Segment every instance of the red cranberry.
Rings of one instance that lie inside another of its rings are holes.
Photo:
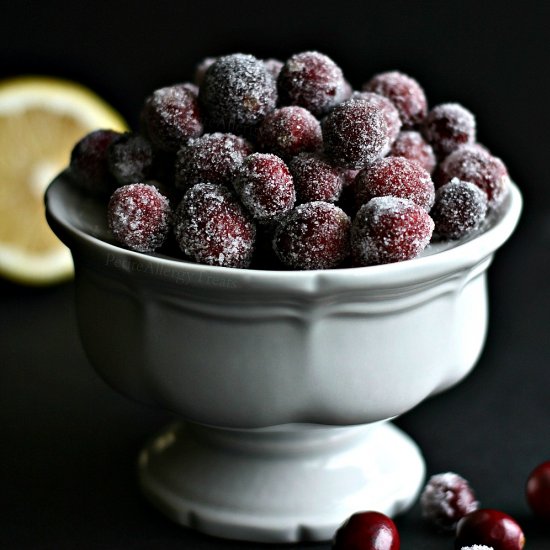
[[[322,129],[325,149],[327,155],[334,164],[343,168],[359,169],[365,167],[384,155],[388,151],[390,144],[390,137],[386,121],[383,112],[367,100],[350,99],[335,107],[324,120]]]
[[[288,106],[277,109],[265,117],[258,129],[257,136],[257,141],[261,149],[279,156],[286,160],[302,152],[311,152],[320,149],[322,145],[322,136],[320,123],[307,109],[297,106]]]
[[[207,69],[199,92],[199,99],[204,112],[208,128],[212,131],[222,131],[236,133],[250,133],[255,126],[269,113],[275,109],[277,102],[277,92],[275,80],[262,61],[251,55],[239,53],[220,57]]]
[[[468,483],[464,478],[453,472],[445,472],[447,473],[438,474],[431,477],[422,492],[420,500],[423,516],[429,521],[437,527],[444,530],[451,530],[455,528],[459,519],[468,513],[478,508],[478,503],[472,490]]]
[[[546,461],[535,468],[529,475],[526,486],[526,493],[527,501],[532,511],[541,519],[550,520],[550,461]]]
[[[478,509],[466,515],[460,519],[457,526],[455,544],[455,550],[461,550],[464,546],[477,544],[490,546],[496,550],[521,550],[524,546],[525,542],[525,538],[521,528],[515,520],[510,516],[498,510],[490,509]]]
[[[245,159],[234,180],[233,184],[243,204],[257,221],[266,222],[288,211],[294,206],[296,196],[292,177],[286,165],[282,159],[273,154],[255,153]]]
[[[153,149],[151,143],[145,138],[142,135],[128,132],[123,134],[113,141],[110,146],[108,152],[108,162],[110,171],[120,184],[127,184],[146,181],[150,176],[153,164]]]
[[[358,174],[355,181],[358,205],[364,204],[374,197],[391,196],[409,199],[429,212],[434,202],[435,191],[433,182],[429,173],[417,163],[402,157],[387,157],[378,160]]]
[[[427,115],[427,101],[424,91],[416,80],[407,75],[397,71],[390,71],[376,75],[362,87],[364,91],[374,92],[384,96],[391,100],[399,111],[402,122],[405,128],[411,128],[421,123]]]
[[[70,162],[70,169],[78,184],[87,190],[96,193],[109,195],[116,186],[116,182],[109,170],[108,159],[108,151],[110,146],[121,134],[112,130],[102,129],[91,132],[76,143],[71,153]]]
[[[141,115],[144,131],[147,136],[156,147],[164,151],[174,152],[190,138],[197,137],[203,133],[203,125],[197,98],[193,92],[181,85],[175,85],[155,90],[146,100]]]
[[[231,184],[245,157],[252,153],[252,147],[244,138],[228,133],[212,133],[190,140],[178,151],[175,164],[175,185],[182,189],[187,189],[197,183],[206,182],[210,183]]]
[[[427,246],[431,238],[434,224],[427,212],[411,200],[389,196],[374,198],[362,206],[357,213],[353,223],[351,237],[352,257],[355,266],[362,266],[382,264],[402,261],[414,258]]]
[[[276,254],[281,262],[289,268],[305,270],[334,268],[341,264],[349,255],[350,243],[350,218],[338,207],[332,204],[320,201],[315,201],[298,206],[284,217],[275,231],[273,245]]]
[[[505,165],[499,158],[492,155],[477,145],[466,145],[457,149],[442,161],[439,166],[436,184],[443,185],[455,177],[463,181],[468,181],[476,185],[487,194],[489,207],[496,208],[502,203],[506,195],[509,179],[508,173]]]
[[[256,228],[234,195],[225,186],[207,183],[198,183],[186,192],[175,213],[175,236],[180,247],[186,256],[198,263],[228,267],[245,268],[249,266],[254,250]]]
[[[165,242],[171,226],[172,214],[168,199],[157,190],[156,186],[140,183],[136,183],[119,187],[110,198],[108,205],[108,222],[110,230],[117,241],[131,249],[141,252],[151,252],[159,248]]]
[[[441,237],[449,239],[458,239],[467,235],[480,227],[485,218],[487,210],[487,196],[480,188],[471,183],[462,181],[455,178],[436,191],[435,202],[430,214],[434,221],[435,225],[434,231]]]
[[[425,140],[419,132],[412,130],[409,130],[400,132],[391,148],[390,155],[398,157],[404,157],[410,160],[418,162],[423,168],[431,174],[434,170],[436,166],[436,158],[432,147]]]
[[[343,100],[347,92],[345,80],[341,69],[326,55],[313,51],[309,51],[296,54],[287,60],[280,72],[277,83],[281,105],[298,105],[307,109],[316,116],[321,116],[325,114],[333,107]]]
[[[441,158],[443,158],[462,145],[474,143],[476,136],[476,123],[474,115],[468,110],[458,103],[446,103],[434,107],[428,114],[424,123],[424,135],[433,148],[436,154]]]
[[[288,167],[293,178],[298,202],[303,203],[315,201],[335,202],[339,199],[343,185],[343,176],[340,170],[336,169],[331,165],[321,156],[315,153],[301,153],[293,158],[289,163]]]
[[[332,550],[399,550],[400,546],[400,537],[396,526],[392,519],[381,513],[372,511],[354,513],[336,532],[332,545]]]

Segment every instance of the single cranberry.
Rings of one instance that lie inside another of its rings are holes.
[[[337,531],[333,539],[332,550],[399,550],[400,546],[400,537],[396,526],[392,519],[382,513],[373,511],[366,511],[353,514]]]
[[[117,185],[115,180],[109,169],[108,156],[108,151],[110,146],[121,134],[112,130],[105,129],[101,129],[89,133],[76,143],[72,150],[70,158],[70,170],[76,181],[83,188],[93,193],[110,195]]]
[[[127,132],[123,134],[113,141],[108,150],[108,162],[110,171],[119,184],[128,184],[146,181],[151,174],[154,159],[153,148],[151,144],[146,138],[139,134]]]
[[[536,467],[529,475],[526,486],[526,493],[527,501],[532,511],[541,519],[550,520],[550,461],[546,461]]]
[[[280,157],[267,153],[254,153],[244,159],[243,163],[233,181],[233,185],[243,204],[257,221],[267,222],[291,209],[296,201],[296,193],[290,172],[287,166]]]
[[[161,247],[167,238],[172,222],[172,213],[168,199],[163,195],[159,191],[155,186],[141,183],[136,183],[119,187],[110,198],[108,205],[108,225],[115,239],[122,244],[133,250],[141,252],[151,252]]]
[[[423,515],[426,519],[438,528],[445,530],[453,530],[461,517],[478,508],[478,503],[470,486],[464,478],[453,472],[448,472],[431,476],[421,495],[420,502]]]
[[[190,138],[197,137],[203,133],[203,124],[197,98],[194,92],[181,85],[174,85],[155,90],[145,101],[141,114],[141,119],[145,135],[150,139],[154,146],[164,151],[175,152]]]
[[[496,550],[520,550],[524,547],[525,539],[522,529],[512,517],[498,510],[492,509],[478,509],[466,515],[460,519],[457,525],[455,543],[455,550],[461,550],[464,546],[477,544],[490,546]]]
[[[410,160],[418,162],[423,168],[431,174],[434,170],[437,162],[435,154],[430,144],[426,142],[422,135],[418,132],[413,130],[406,130],[399,133],[391,148],[390,153],[391,156],[404,157]]]
[[[488,206],[486,194],[477,186],[469,182],[465,182],[454,178],[448,183],[439,188],[436,192],[434,205],[430,213],[435,223],[434,231],[441,237],[449,239],[459,239],[479,228],[485,219]]]
[[[352,257],[354,265],[361,266],[384,264],[402,261],[414,258],[427,246],[431,238],[434,224],[426,210],[410,200],[391,196],[374,197],[360,208],[355,217],[352,228],[351,239]]]
[[[266,116],[260,125],[256,136],[258,144],[262,150],[277,155],[286,160],[302,152],[311,152],[320,149],[322,145],[322,135],[320,123],[307,109],[297,106],[287,106],[275,110]]]
[[[476,121],[474,115],[468,110],[458,103],[445,103],[434,107],[428,114],[424,123],[424,134],[427,140],[432,146],[439,158],[443,158],[462,145],[474,143],[476,138]]]
[[[275,80],[262,61],[251,55],[237,53],[220,57],[213,63],[209,67],[205,73],[199,93],[199,100],[204,112],[207,126],[210,131],[218,131],[250,134],[266,115],[275,109],[277,102],[277,92]]]
[[[358,99],[350,99],[337,106],[328,114],[323,123],[322,128],[325,151],[331,162],[342,168],[361,169],[383,156],[389,150],[390,142],[390,136],[385,117],[382,111],[370,102]]]
[[[386,97],[394,103],[399,112],[404,128],[411,128],[423,122],[427,113],[427,100],[423,89],[416,80],[407,75],[397,71],[390,71],[375,75],[370,81],[363,85],[363,91],[367,91],[377,93]]]
[[[286,61],[279,74],[277,82],[280,100],[282,105],[298,105],[307,109],[316,116],[321,116],[325,114],[333,107],[342,101],[348,92],[342,70],[327,56],[315,51],[308,51],[293,55]]]
[[[350,231],[351,221],[344,211],[332,204],[320,201],[316,201],[300,205],[284,216],[275,231],[273,242],[273,247],[278,258],[288,268],[301,270],[326,269],[337,267],[349,256],[350,244]]]
[[[186,192],[175,213],[175,237],[181,249],[187,257],[198,263],[228,267],[245,268],[249,266],[254,252],[256,228],[232,192],[226,186],[207,183],[198,183]]]
[[[435,190],[433,182],[429,173],[417,163],[402,157],[386,157],[376,161],[368,167],[359,172],[356,178],[355,185],[358,206],[364,204],[374,197],[391,196],[403,198],[411,200],[429,212],[434,202]]]

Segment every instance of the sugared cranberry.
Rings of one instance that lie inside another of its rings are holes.
[[[284,161],[277,155],[261,153],[253,153],[245,159],[234,180],[233,184],[243,204],[255,219],[262,222],[267,222],[291,209],[294,205],[296,198],[295,190],[292,177]]]
[[[198,137],[203,133],[203,124],[197,97],[192,91],[181,85],[174,85],[155,90],[146,100],[142,109],[141,118],[145,134],[155,146],[164,151],[176,152],[189,138]]]
[[[136,183],[119,187],[110,198],[108,205],[108,225],[115,239],[122,244],[133,250],[141,252],[151,252],[159,248],[165,242],[171,226],[172,214],[168,199],[163,195],[159,191],[155,186],[141,183]]]
[[[274,58],[264,59],[265,66],[276,81],[284,64],[283,62]]]
[[[298,206],[284,217],[275,231],[273,242],[273,247],[278,258],[286,266],[292,269],[310,270],[315,269],[327,269],[337,267],[348,257],[350,248],[350,218],[338,207],[332,204],[320,201],[315,201]]]
[[[498,510],[490,509],[478,509],[466,515],[459,520],[456,531],[455,546],[455,550],[461,550],[464,546],[471,545],[486,545],[491,547],[495,550],[520,550],[524,547],[525,539],[522,529],[512,517]]]
[[[460,549],[461,550],[495,550],[493,549],[495,548],[484,545],[479,545],[475,544],[471,546],[465,546]]]
[[[428,114],[424,123],[424,135],[433,148],[436,154],[441,158],[443,158],[462,145],[474,143],[476,138],[476,121],[474,115],[468,110],[458,103],[445,103],[434,107]]]
[[[386,97],[392,101],[398,110],[403,124],[405,128],[411,128],[421,123],[427,115],[427,101],[424,91],[416,80],[407,75],[397,71],[390,71],[375,75],[370,81],[363,85],[363,91],[367,91],[377,93]]]
[[[187,189],[197,183],[205,182],[212,183],[231,184],[245,157],[252,153],[252,146],[244,138],[228,133],[212,133],[190,140],[178,151],[175,164],[175,185],[182,189]]]
[[[322,136],[320,123],[307,109],[297,106],[287,106],[275,110],[264,118],[258,129],[257,136],[257,142],[262,150],[275,154],[287,160],[301,152],[311,152],[320,149],[322,145]]]
[[[387,157],[378,160],[358,174],[355,182],[358,205],[364,204],[374,197],[391,196],[403,198],[411,200],[429,212],[434,202],[435,191],[433,182],[429,173],[417,163],[402,157]]]
[[[108,161],[110,171],[120,184],[127,184],[146,181],[150,176],[153,164],[153,149],[151,143],[145,138],[142,135],[128,132],[123,134],[113,141],[110,146],[108,152]]]
[[[298,202],[303,203],[316,201],[335,202],[339,199],[343,185],[343,178],[342,171],[334,167],[330,164],[320,155],[316,153],[301,153],[293,158],[289,163],[288,166],[293,178]]]
[[[392,519],[382,513],[373,511],[356,512],[337,530],[333,539],[332,550],[399,550],[400,546],[400,537],[396,526]]]
[[[387,124],[383,112],[367,100],[351,99],[342,103],[333,109],[325,119],[322,126],[323,138],[326,154],[334,164],[342,168],[360,169],[370,164],[382,156],[389,150],[390,138]]]
[[[436,192],[434,205],[430,213],[435,225],[434,231],[441,237],[449,239],[458,239],[470,233],[480,227],[486,215],[487,209],[487,196],[480,188],[469,182],[464,182],[455,178],[448,183],[439,188]]]
[[[357,213],[353,223],[351,236],[352,256],[354,265],[361,266],[383,264],[402,261],[414,258],[427,246],[431,238],[434,224],[426,210],[410,200],[391,196],[375,197],[361,207]]]
[[[70,160],[70,170],[78,184],[90,192],[101,194],[110,194],[116,186],[116,181],[110,172],[108,162],[108,150],[110,146],[121,134],[112,130],[105,129],[101,129],[92,132],[86,135],[76,143],[72,150]]]
[[[418,132],[413,130],[407,130],[399,133],[389,152],[391,156],[402,157],[418,162],[423,168],[431,174],[433,172],[437,162],[433,149],[430,144],[426,142],[422,135]]]
[[[255,126],[261,122],[266,115],[275,109],[277,102],[277,92],[275,80],[262,61],[251,55],[237,53],[220,57],[207,69],[199,92],[199,99],[205,115],[207,126],[210,131],[219,131],[249,134]]]
[[[175,236],[180,247],[186,256],[198,263],[229,267],[245,268],[249,266],[254,250],[256,228],[232,192],[226,186],[207,183],[198,183],[186,192],[175,213]]]
[[[277,83],[281,105],[296,105],[304,107],[318,117],[323,115],[345,98],[347,90],[342,70],[327,56],[315,51],[308,51],[293,55],[286,62],[280,71]]]
[[[505,165],[499,158],[494,156],[475,145],[466,145],[457,149],[442,161],[439,166],[436,183],[439,187],[454,178],[475,184],[487,194],[489,207],[494,208],[498,207],[505,198],[509,181],[508,173]]]
[[[546,461],[537,466],[529,475],[526,486],[526,495],[527,501],[532,511],[540,518],[546,520],[550,520],[550,461]]]
[[[468,513],[478,508],[478,503],[470,486],[464,478],[453,472],[448,472],[431,476],[421,495],[420,502],[423,515],[427,520],[437,527],[444,530],[451,530],[455,528],[459,519]]]

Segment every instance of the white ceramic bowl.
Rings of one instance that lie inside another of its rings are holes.
[[[129,397],[170,410],[183,421],[166,429],[140,456],[141,486],[155,504],[177,521],[215,535],[259,541],[326,540],[347,516],[358,509],[374,508],[393,515],[412,504],[424,479],[423,461],[414,443],[386,421],[410,409],[429,396],[453,385],[471,371],[483,347],[487,326],[486,270],[494,253],[513,232],[521,211],[521,195],[513,183],[501,209],[493,214],[484,230],[460,243],[432,244],[420,258],[396,264],[322,271],[280,272],[211,267],[157,255],[142,255],[114,244],[106,226],[105,205],[82,193],[65,173],[50,185],[46,196],[48,221],[59,237],[70,247],[75,261],[77,313],[82,343],[94,367],[107,382]]]

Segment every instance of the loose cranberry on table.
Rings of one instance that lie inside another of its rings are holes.
[[[434,151],[430,144],[426,142],[422,135],[418,132],[413,130],[406,130],[399,133],[391,148],[390,153],[391,156],[402,157],[418,162],[423,168],[431,174],[435,169],[437,162]]]
[[[474,545],[486,545],[496,550],[522,550],[525,544],[525,537],[520,526],[512,517],[505,513],[494,509],[478,509],[468,514],[458,521],[456,532],[455,545],[455,550],[462,550],[463,546]]]
[[[550,461],[546,461],[537,466],[529,475],[526,486],[526,495],[527,501],[532,511],[541,519],[550,521]]]
[[[398,531],[393,520],[384,514],[374,511],[366,511],[353,514],[336,532],[332,544],[332,550],[399,550],[400,546],[400,539]]]

